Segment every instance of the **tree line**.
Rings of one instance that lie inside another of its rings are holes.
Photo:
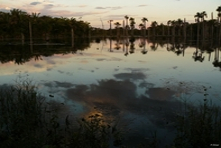
[[[178,37],[186,39],[187,38],[191,40],[213,40],[215,39],[219,41],[221,40],[221,6],[218,6],[217,10],[217,17],[215,20],[212,13],[210,20],[205,20],[205,17],[207,17],[207,13],[205,11],[201,12],[197,12],[194,16],[195,20],[195,23],[188,23],[185,19],[169,20],[168,19],[167,24],[160,23],[159,25],[156,21],[152,21],[149,27],[146,25],[148,21],[147,17],[143,17],[140,24],[136,28],[135,18],[125,15],[122,24],[119,22],[114,22],[114,20],[109,20],[110,28],[108,29],[91,27],[90,23],[75,18],[53,17],[44,15],[40,16],[40,13],[34,13],[28,14],[27,12],[17,9],[13,9],[8,12],[0,12],[0,41],[21,40],[22,45],[28,40],[32,45],[33,39],[42,41],[43,40],[47,41],[52,40],[61,39],[66,42],[70,42],[71,41],[74,45],[74,38],[82,38],[94,36],[97,37],[131,37],[135,36],[154,37]]]
[[[31,44],[32,42],[32,37],[36,40],[43,40],[48,41],[52,39],[59,39],[68,40],[71,36],[80,37],[84,37],[88,36],[89,30],[91,28],[90,23],[81,20],[77,20],[76,18],[53,17],[44,15],[40,17],[40,13],[33,13],[29,14],[26,12],[18,9],[14,9],[9,12],[1,12],[0,10],[0,40],[4,41],[15,40],[21,40],[21,41],[23,45],[25,41],[29,40]]]
[[[124,21],[123,19],[122,24],[119,22],[114,22],[114,20],[109,20],[108,23],[110,24],[110,28],[104,33],[105,35],[121,37],[119,36],[137,36],[158,37],[179,37],[186,38],[194,40],[214,40],[215,38],[219,40],[221,39],[221,6],[220,6],[216,9],[217,13],[217,17],[215,20],[213,17],[213,12],[211,15],[211,19],[209,20],[205,20],[205,17],[207,17],[207,13],[205,11],[199,12],[198,12],[193,16],[195,19],[195,23],[190,23],[186,21],[186,19],[181,20],[183,19],[178,18],[177,20],[168,20],[166,25],[162,23],[160,24],[153,20],[148,28],[147,25],[148,19],[145,17],[142,18],[140,23],[137,29],[135,25],[136,25],[135,18],[127,16],[128,15],[124,16]],[[98,31],[96,32],[101,32],[101,28],[94,28]],[[113,29],[112,25],[114,25]]]

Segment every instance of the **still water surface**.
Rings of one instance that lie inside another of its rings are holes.
[[[55,52],[52,54],[43,54],[37,49],[42,48],[42,50],[52,50],[52,47],[38,46],[34,45],[31,54],[35,55],[24,62],[18,64],[13,56],[10,60],[5,60],[2,56],[0,66],[0,79],[1,85],[6,84],[13,84],[16,79],[20,76],[24,79],[28,78],[34,81],[38,86],[39,91],[46,96],[53,95],[53,98],[49,98],[58,102],[63,103],[67,106],[67,114],[73,113],[77,116],[89,115],[98,112],[108,119],[116,119],[127,125],[127,130],[130,130],[127,140],[132,144],[140,140],[147,140],[156,132],[162,143],[170,143],[174,133],[173,125],[174,123],[174,115],[181,112],[183,101],[196,104],[202,103],[204,98],[212,100],[213,103],[221,105],[221,68],[213,65],[215,60],[218,64],[221,59],[219,56],[220,48],[200,49],[193,46],[182,44],[175,44],[151,42],[143,39],[138,39],[133,42],[125,39],[123,40],[107,40],[99,42],[93,42],[81,50],[69,51],[65,49],[71,47],[56,47],[62,52]],[[12,53],[15,55],[20,55],[21,62],[26,53],[23,49],[23,53]]]

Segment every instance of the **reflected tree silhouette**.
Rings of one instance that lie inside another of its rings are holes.
[[[119,50],[121,48],[120,44],[120,40],[118,39],[115,44],[115,45],[114,49]]]
[[[42,55],[36,54],[34,58],[35,60],[36,61],[43,60],[41,56]]]
[[[197,47],[195,53],[194,51],[192,58],[193,56],[194,61],[198,61],[203,62],[205,57],[204,55],[203,57],[203,52],[199,51],[199,50]]]
[[[150,45],[151,50],[156,51],[158,47],[158,43],[157,43],[154,41],[153,40],[151,47]]]
[[[175,44],[175,49],[174,53],[178,54],[176,55],[178,56],[182,53],[184,52],[183,47],[181,44]]]
[[[213,63],[214,67],[220,67],[220,71],[221,69],[221,62],[219,57],[220,57],[219,53],[219,49],[217,49],[219,48],[215,49],[215,54]]]
[[[178,56],[181,54],[183,54],[184,57],[185,53],[185,50],[188,46],[185,45],[185,43],[177,43],[173,42],[172,44],[167,43],[166,49],[168,50],[166,51],[172,51],[173,52]]]
[[[92,41],[96,41],[99,43],[92,43],[97,44],[102,44],[104,48],[104,43],[109,41],[109,46],[108,51],[113,53],[115,49],[116,50],[122,49],[123,55],[127,56],[135,53],[135,46],[139,46],[140,52],[142,54],[147,54],[148,50],[146,49],[150,48],[150,50],[156,51],[159,46],[163,48],[166,47],[166,50],[170,52],[170,51],[174,53],[178,56],[182,54],[185,55],[185,50],[190,47],[195,47],[196,49],[194,53],[192,53],[191,58],[195,61],[203,62],[205,57],[202,53],[207,53],[210,62],[212,53],[217,51],[220,48],[217,42],[215,42],[212,44],[209,42],[198,42],[200,41],[192,42],[184,42],[177,40],[174,38],[161,40],[157,40],[156,38],[147,39],[143,38],[117,38],[117,41],[115,38],[100,40],[96,40],[96,38]],[[88,48],[90,44],[88,41],[81,40],[76,38],[75,46],[73,50],[73,48],[62,45],[56,46],[58,45],[40,45],[42,46],[33,45],[33,50],[29,51],[30,47],[28,46],[12,45],[1,45],[0,56],[0,63],[6,63],[11,61],[15,63],[20,65],[30,61],[33,59],[34,61],[43,60],[43,57],[48,57],[52,56],[56,54],[76,54],[76,51],[80,50],[82,51]],[[215,67],[219,67],[220,61],[218,57],[211,62]],[[151,43],[148,46],[147,43]],[[219,55],[216,52],[215,55]]]
[[[112,47],[112,39],[110,38],[109,42],[110,40],[110,47],[109,52],[113,52]]]
[[[128,38],[124,39],[127,41],[125,41],[126,51],[124,55],[127,56],[129,53],[128,49],[129,45],[129,43]]]
[[[140,40],[139,47],[142,48],[141,54],[142,52],[142,54],[146,54],[148,52],[146,48],[146,39],[145,38],[141,38]]]
[[[130,40],[130,52],[129,50],[130,54],[133,54],[135,50],[135,47],[134,40]]]

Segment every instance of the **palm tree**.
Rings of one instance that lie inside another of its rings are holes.
[[[119,22],[115,22],[114,25],[117,27],[115,27],[117,31],[117,36],[118,38],[120,34],[119,33],[119,29],[121,25]]]
[[[205,18],[206,16],[207,18],[207,13],[204,11],[200,13],[201,17],[201,21],[203,22]]]
[[[126,19],[126,27],[125,25],[126,32],[126,36],[128,36],[128,30],[129,26],[128,25],[128,21],[129,17],[127,15],[123,17]]]
[[[108,22],[110,26],[110,36],[112,36],[112,24],[113,20],[109,20]]]
[[[29,15],[29,29],[30,41],[30,45],[34,44],[33,43],[32,30],[32,24],[36,22],[37,22],[38,16],[39,18],[40,13],[31,13],[33,14]]]
[[[74,27],[76,24],[76,19],[74,18],[70,18],[69,21],[69,25],[71,29],[71,43],[73,49],[74,46]]]
[[[162,27],[162,34],[160,35],[164,36],[165,34],[165,28],[164,30],[165,26],[162,22],[159,26],[160,26],[161,29]]]
[[[172,35],[174,38],[176,34],[175,29],[177,25],[177,21],[173,20],[172,22],[171,20],[171,24],[173,28],[172,31]]]
[[[204,11],[200,13],[201,15],[202,28],[202,32],[203,40],[205,40],[205,25],[204,18],[207,17],[207,13]]]
[[[139,27],[141,31],[141,36],[143,32],[142,30],[144,29],[144,26],[141,22],[138,27]]]
[[[10,14],[9,13],[1,12],[0,13],[0,26],[1,30],[0,28],[0,34],[3,36],[1,36],[3,40],[7,39],[7,36],[10,34],[12,34],[12,29],[9,28],[11,28],[10,25],[11,21],[10,23]]]
[[[218,13],[218,21],[220,24],[221,20],[221,6],[219,6],[216,10]]]
[[[177,27],[178,25],[179,32],[179,36],[181,36],[181,28],[183,25],[183,21],[179,18],[176,22]]]
[[[44,15],[40,17],[39,20],[38,24],[40,29],[39,32],[40,30],[43,35],[47,43],[48,41],[49,43],[50,38],[50,34],[52,29],[52,24],[51,26],[53,18],[49,16]]]
[[[195,16],[194,14],[195,20],[196,23],[197,21],[197,40],[199,40],[199,36],[200,24],[201,13],[197,12]]]
[[[155,21],[154,20],[151,24],[151,26],[153,29],[153,35],[155,38],[156,32],[156,28],[158,25],[159,24]]]
[[[131,35],[134,36],[134,32],[135,26],[136,22],[135,24],[135,19],[131,17],[130,17],[129,21],[130,21]]]
[[[185,18],[184,17],[183,26],[183,33],[184,41],[186,41],[186,37],[187,33],[186,30],[188,23],[188,21],[187,23]]]
[[[148,19],[144,17],[140,20],[143,22],[144,26],[144,36],[146,36],[146,23],[148,20]]]
[[[170,19],[167,23],[168,32],[167,34],[169,37],[170,33],[170,29],[171,21]]]
[[[25,25],[26,21],[28,17],[28,16],[27,12],[22,11],[18,9],[12,9],[11,11],[10,9],[11,18],[11,22],[14,26],[14,28],[18,28],[19,30],[20,35],[21,33],[21,37],[22,45],[24,45],[25,35],[24,37]]]
[[[219,37],[219,42],[221,42],[221,6],[220,6],[215,10],[218,12],[218,16],[219,30],[219,34],[218,39]]]

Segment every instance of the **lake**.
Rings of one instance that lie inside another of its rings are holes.
[[[124,129],[128,136],[125,140],[129,144],[134,145],[142,141],[147,141],[156,135],[161,141],[161,146],[171,143],[175,132],[173,127],[175,120],[174,114],[181,114],[184,102],[197,105],[201,103],[206,99],[217,105],[221,106],[221,58],[219,54],[221,47],[210,43],[198,44],[193,42],[185,43],[179,42],[150,40],[139,38],[134,40],[130,39],[112,39],[85,41],[76,43],[74,48],[60,44],[36,44],[32,47],[15,45],[7,45],[1,46],[0,80],[2,87],[6,84],[13,84],[21,80],[32,80],[38,87],[39,92],[50,100],[65,104],[66,108],[62,110],[64,114],[71,114],[76,117],[88,116],[95,113],[101,114],[108,120],[118,122],[119,126]]]

